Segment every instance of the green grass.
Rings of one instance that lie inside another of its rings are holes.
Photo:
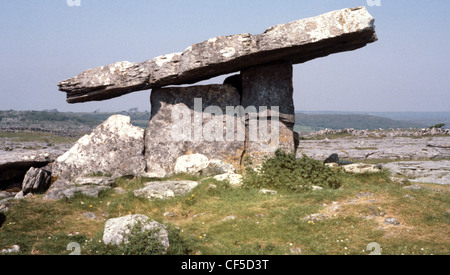
[[[30,133],[18,132],[20,133],[10,132],[0,132],[0,139],[9,139],[15,142],[39,142],[51,144],[59,144],[72,143],[76,142],[79,138],[68,137],[64,137],[56,135],[49,133],[34,132]]]
[[[390,181],[386,172],[369,175],[341,175],[342,188],[296,193],[281,190],[275,195],[263,195],[255,188],[232,188],[226,183],[209,179],[180,175],[172,179],[192,179],[200,182],[199,186],[188,195],[167,200],[150,201],[134,197],[133,191],[151,179],[130,177],[117,179],[115,185],[126,190],[126,194],[119,194],[112,191],[101,192],[99,198],[77,196],[71,199],[54,202],[42,201],[42,194],[23,201],[17,201],[7,214],[0,229],[0,250],[16,244],[22,248],[20,254],[68,254],[67,245],[71,242],[81,243],[81,254],[114,254],[115,250],[102,244],[102,233],[107,219],[133,214],[143,214],[169,227],[171,247],[169,254],[236,255],[292,255],[291,248],[299,248],[304,255],[345,254],[369,254],[366,248],[369,243],[376,242],[380,244],[383,254],[450,254],[450,213],[450,199],[448,186],[441,186],[442,192],[406,190]],[[315,213],[328,214],[328,219],[312,222],[302,218]],[[384,217],[396,217],[401,223],[400,227],[384,225]],[[371,209],[384,212],[386,216],[369,219],[363,217],[371,213]],[[83,215],[86,211],[95,213],[97,220],[87,220]],[[373,193],[372,197],[357,199],[360,193]],[[339,205],[339,211],[330,210],[334,201]],[[176,216],[163,216],[167,212],[176,213]],[[232,215],[235,219],[223,220]]]

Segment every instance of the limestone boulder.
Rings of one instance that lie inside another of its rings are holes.
[[[376,173],[382,171],[382,166],[380,165],[376,165],[360,163],[355,163],[353,164],[345,165],[341,166],[343,170],[347,173],[354,174],[372,173]]]
[[[111,175],[115,177],[130,175],[140,175],[144,173],[146,164],[143,153],[144,151],[144,130],[131,124],[129,116],[115,115],[109,118],[103,123],[94,129],[92,133],[83,137],[68,151],[57,159],[53,167],[53,174],[60,179],[72,181],[82,176],[98,174],[103,175]]]
[[[51,180],[51,172],[47,171],[43,169],[35,168],[30,168],[26,175],[22,184],[22,189],[23,195],[27,195],[28,193],[32,193],[34,194],[43,192],[47,190],[50,184]]]
[[[168,231],[164,225],[152,220],[148,217],[144,215],[129,215],[123,217],[115,218],[107,220],[105,225],[103,237],[103,242],[108,245],[120,245],[124,243],[128,243],[128,239],[131,234],[131,230],[136,224],[140,223],[142,232],[149,231],[153,233],[151,234],[156,234],[156,238],[157,238],[166,250],[162,252],[166,252],[170,245],[168,235]]]
[[[190,155],[186,155],[178,157],[175,163],[174,173],[177,174],[184,173],[189,174],[193,174],[193,175],[197,174],[204,169],[206,169],[209,165],[209,159],[205,156],[201,154],[192,154]]]

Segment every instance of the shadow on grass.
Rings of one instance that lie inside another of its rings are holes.
[[[6,220],[6,216],[2,213],[0,213],[0,229]]]

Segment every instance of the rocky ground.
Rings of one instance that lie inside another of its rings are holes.
[[[316,137],[316,139],[309,139],[301,140],[299,146],[298,155],[304,154],[315,159],[324,160],[333,154],[338,154],[340,160],[344,160],[356,162],[361,162],[361,161],[374,163],[378,162],[383,163],[383,167],[390,170],[394,176],[398,176],[407,178],[413,182],[420,182],[442,184],[450,184],[450,140],[450,136],[446,136],[439,132],[433,132],[437,135],[430,134],[430,131],[409,131],[360,131],[338,138],[329,139],[316,133],[310,136]]]
[[[303,154],[318,160],[324,160],[333,154],[338,154],[340,160],[356,162],[368,162],[372,164],[383,164],[383,168],[389,169],[394,177],[406,178],[413,182],[418,182],[442,184],[450,184],[450,136],[436,131],[413,131],[409,130],[401,131],[356,131],[344,130],[337,132],[323,131],[302,135],[298,151],[299,157]],[[71,148],[73,142],[50,144],[44,141],[20,141],[10,138],[0,138],[0,178],[5,178],[4,185],[9,189],[19,187],[20,183],[15,184],[16,174],[26,172],[32,166],[43,167],[47,164],[52,162]]]

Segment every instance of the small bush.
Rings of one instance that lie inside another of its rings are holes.
[[[437,124],[428,128],[432,129],[441,129],[447,125],[444,123],[439,123],[441,124]]]
[[[255,171],[250,160],[246,159],[246,171],[243,182],[244,186],[248,187],[265,188],[282,189],[295,192],[304,192],[312,189],[312,186],[319,186],[325,188],[339,188],[341,184],[337,176],[338,172],[326,166],[321,162],[303,155],[302,158],[297,159],[294,153],[287,153],[281,150],[277,150],[272,158],[266,158],[263,162],[260,168]]]

